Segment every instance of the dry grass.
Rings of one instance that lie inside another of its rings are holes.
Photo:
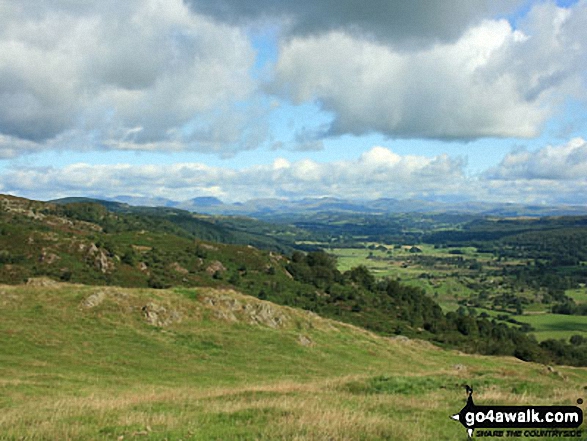
[[[282,381],[270,384],[210,388],[205,390],[194,388],[153,388],[143,391],[131,390],[116,396],[99,391],[87,396],[56,399],[40,399],[3,412],[0,418],[0,428],[9,428],[0,439],[18,439],[16,434],[31,439],[132,439],[136,438],[161,439],[177,434],[190,439],[283,439],[304,441],[315,440],[432,440],[439,436],[435,421],[459,409],[460,404],[464,404],[464,394],[457,391],[432,391],[416,396],[397,394],[355,394],[343,391],[343,386],[351,382],[368,381],[370,376],[354,375],[309,382]],[[528,394],[517,395],[492,385],[476,395],[476,400],[483,403],[541,404],[549,400]],[[225,425],[220,432],[233,425],[245,431],[243,435],[228,433],[227,438],[215,438],[218,424]],[[558,388],[551,399],[564,402],[574,398],[571,390]],[[444,436],[457,433],[460,428],[456,423]]]
[[[417,441],[462,439],[463,429],[447,417],[465,405],[464,382],[474,386],[476,403],[519,404],[574,404],[587,384],[587,369],[574,368],[549,369],[508,358],[491,358],[444,351],[423,342],[389,339],[286,307],[275,311],[288,317],[288,326],[277,329],[257,323],[223,321],[211,316],[212,306],[171,291],[133,290],[60,285],[48,287],[3,287],[0,304],[3,319],[0,324],[0,440],[173,440],[378,440]],[[162,328],[150,326],[141,315],[141,306],[152,302],[181,312],[183,320]],[[201,294],[234,297],[241,305],[261,302],[236,293],[209,291]],[[102,289],[107,293],[99,304],[88,309],[83,302]],[[299,344],[299,325],[314,344],[306,347]]]

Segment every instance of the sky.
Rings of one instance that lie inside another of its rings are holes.
[[[587,204],[587,0],[292,0],[0,0],[0,193],[44,200],[68,196],[165,198],[177,201],[213,196],[230,203],[259,198],[339,197],[348,199],[411,198],[444,201],[480,201],[537,204]]]

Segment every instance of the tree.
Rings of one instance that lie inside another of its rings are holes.
[[[371,273],[366,266],[362,265],[353,268],[345,274],[347,276],[354,282],[367,289],[370,290],[375,286],[376,279]]]

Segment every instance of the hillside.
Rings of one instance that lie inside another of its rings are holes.
[[[11,283],[23,283],[30,277],[42,275],[59,280],[85,283],[159,287],[177,285],[213,284],[223,276],[238,276],[238,267],[242,273],[246,262],[251,272],[264,271],[276,254],[250,247],[254,243],[263,243],[269,248],[290,248],[278,244],[270,238],[250,240],[255,234],[241,232],[236,228],[201,219],[191,213],[178,211],[157,211],[146,208],[126,209],[121,204],[105,206],[89,202],[77,202],[69,204],[53,204],[0,195],[0,281]]]
[[[551,405],[555,404],[574,405],[587,388],[587,370],[578,368],[548,367],[508,358],[484,357],[442,350],[418,340],[382,337],[348,325],[321,318],[311,313],[258,300],[231,290],[206,288],[154,290],[87,286],[51,282],[46,279],[32,279],[27,286],[0,286],[0,440],[35,439],[115,440],[143,439],[252,440],[453,440],[467,437],[462,426],[448,418],[463,407],[466,397],[463,384],[473,385],[477,403]]]
[[[162,205],[155,206],[135,205],[119,202],[87,198],[75,198],[71,197],[51,201],[50,205],[64,206],[69,208],[70,213],[73,207],[79,217],[79,211],[74,207],[91,206],[102,206],[114,215],[133,218],[135,223],[149,221],[148,228],[163,225],[177,233],[200,239],[229,244],[251,245],[255,247],[284,253],[294,251],[296,240],[309,240],[314,238],[307,232],[286,223],[280,225],[264,222],[251,217],[208,215],[200,212],[196,213],[181,209]],[[204,207],[213,206],[210,201]]]
[[[385,335],[401,335],[429,340],[445,347],[458,348],[467,352],[495,355],[513,355],[526,361],[587,366],[587,340],[572,344],[546,340],[540,343],[517,328],[490,318],[465,313],[443,312],[439,305],[421,289],[389,279],[378,280],[362,265],[342,273],[337,268],[336,259],[323,252],[304,253],[297,251],[288,256],[243,245],[232,245],[202,240],[198,231],[190,232],[163,217],[110,211],[100,204],[80,203],[57,205],[11,197],[0,197],[0,283],[21,284],[32,278],[41,276],[64,282],[137,288],[210,287],[235,289],[263,300],[304,309]]]

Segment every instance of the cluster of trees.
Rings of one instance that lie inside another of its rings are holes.
[[[572,299],[567,297],[565,301],[561,303],[555,304],[552,308],[552,312],[554,313],[568,315],[578,315],[587,316],[587,304],[577,305]]]
[[[517,327],[508,325],[485,316],[477,316],[474,311],[461,308],[457,311],[444,314],[440,306],[421,289],[404,285],[396,280],[377,280],[366,267],[360,266],[343,273],[337,271],[335,258],[323,252],[312,252],[306,255],[295,252],[287,268],[296,280],[311,284],[325,293],[321,296],[315,295],[309,308],[323,315],[335,317],[377,332],[387,334],[403,334],[427,338],[440,344],[471,352],[493,355],[512,355],[524,360],[546,363],[555,362],[587,366],[587,341],[576,344],[548,340],[540,343]]]

